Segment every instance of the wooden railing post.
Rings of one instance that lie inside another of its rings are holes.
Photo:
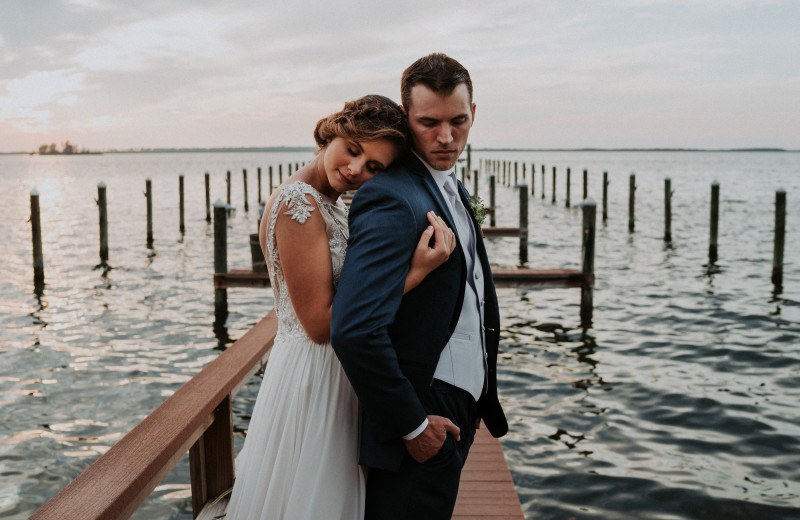
[[[232,488],[234,479],[233,427],[232,416],[231,396],[227,395],[214,411],[214,419],[211,425],[190,449],[190,467],[193,517],[196,518],[208,501],[214,499]]]

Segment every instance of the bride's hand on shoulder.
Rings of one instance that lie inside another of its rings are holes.
[[[404,294],[418,285],[427,275],[446,261],[454,249],[456,244],[455,235],[442,218],[436,215],[433,211],[429,211],[427,215],[430,225],[422,234],[413,255],[410,268],[406,278],[406,283],[404,289]],[[434,242],[433,246],[429,245],[433,236]]]

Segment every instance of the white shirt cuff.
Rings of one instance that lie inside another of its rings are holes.
[[[426,417],[421,425],[415,429],[415,430],[408,434],[403,436],[403,440],[411,440],[415,438],[421,434],[429,424],[427,417]]]

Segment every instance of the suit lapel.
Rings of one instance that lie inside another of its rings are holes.
[[[413,153],[409,152],[409,168],[412,172],[420,177],[425,188],[436,202],[438,206],[439,215],[443,217],[450,228],[456,230],[455,222],[453,216],[450,212],[449,207],[442,194],[438,185],[424,164]]]

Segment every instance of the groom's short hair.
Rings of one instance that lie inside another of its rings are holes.
[[[404,70],[401,81],[401,101],[404,108],[408,110],[411,104],[411,89],[418,84],[424,85],[439,95],[449,95],[460,84],[466,84],[469,96],[469,102],[472,104],[473,88],[469,72],[457,61],[442,53],[433,53],[417,60]]]

